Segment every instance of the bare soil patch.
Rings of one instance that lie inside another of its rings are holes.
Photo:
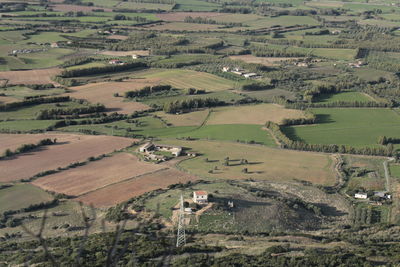
[[[21,179],[27,179],[43,171],[56,169],[59,167],[65,167],[72,163],[85,161],[90,157],[109,153],[131,145],[134,139],[108,136],[92,136],[68,134],[38,134],[38,139],[51,138],[57,138],[57,144],[48,146],[32,152],[22,154],[10,159],[0,161],[0,182],[6,182],[15,181]],[[25,135],[14,135],[17,139],[21,136],[23,136],[24,142],[32,143]],[[32,141],[34,135],[28,135]]]
[[[74,98],[80,99],[84,99],[92,103],[99,103],[103,104],[108,108],[110,112],[117,112],[125,114],[130,114],[136,111],[146,110],[150,108],[148,105],[139,102],[127,101],[123,96],[126,91],[137,90],[150,85],[158,84],[158,82],[153,80],[149,80],[144,80],[137,81],[115,82],[108,82],[94,83],[76,87],[69,88],[73,91],[67,94]],[[115,97],[114,94],[117,93],[121,96],[119,97]]]
[[[118,153],[118,154],[105,158],[101,160],[92,162],[86,165],[41,178],[32,183],[44,189],[69,195],[77,196],[91,191],[141,175],[159,170],[166,167],[161,165],[149,163],[141,161],[134,155],[127,153]]]
[[[107,207],[115,205],[131,198],[156,189],[165,188],[170,184],[183,183],[196,180],[199,178],[174,169],[161,170],[161,171],[146,175],[109,186],[100,189],[79,197],[77,200],[87,204],[92,204],[96,207]]]
[[[55,84],[51,79],[51,77],[56,75],[60,73],[62,71],[58,68],[51,68],[47,69],[28,70],[16,71],[6,71],[0,72],[0,79],[4,79],[8,80],[8,84],[46,84],[51,83]]]
[[[128,39],[128,36],[122,35],[111,35],[105,38],[109,39],[122,40],[124,40]]]

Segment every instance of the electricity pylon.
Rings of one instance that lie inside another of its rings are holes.
[[[180,208],[178,216],[178,223],[177,240],[176,247],[180,247],[186,244],[185,228],[184,215],[183,194],[182,196],[181,194],[180,203]]]

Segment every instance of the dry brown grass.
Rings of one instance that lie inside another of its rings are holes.
[[[153,30],[158,30],[163,31],[161,30],[181,31],[188,30],[197,31],[214,30],[220,28],[220,25],[212,24],[198,24],[194,23],[176,22],[168,22],[166,23],[162,23],[155,25],[155,24],[140,26],[140,28],[149,28]]]
[[[16,98],[5,96],[0,96],[0,104],[7,103],[15,102],[19,100]]]
[[[141,161],[134,155],[127,153],[119,153],[117,154],[98,161],[92,162],[86,165],[41,178],[32,183],[44,189],[69,195],[78,196],[91,191],[141,175],[159,170],[166,167],[162,165],[154,164]]]
[[[16,71],[6,71],[0,72],[0,79],[7,79],[9,84],[41,84],[54,83],[51,79],[51,77],[56,75],[60,73],[62,71],[58,68],[51,68],[47,69],[28,70]]]
[[[131,145],[134,139],[106,136],[92,136],[68,134],[59,134],[55,135],[43,134],[38,134],[38,139],[51,138],[57,137],[57,144],[48,146],[32,152],[22,154],[10,159],[0,161],[0,182],[6,182],[15,181],[21,179],[27,179],[43,171],[56,169],[59,167],[65,167],[72,163],[85,161],[90,157],[109,153]],[[26,135],[15,135],[16,138]],[[29,135],[29,138],[35,135]],[[27,142],[26,138],[23,142]]]
[[[279,105],[273,104],[259,104],[257,105],[252,105],[231,107],[215,108],[212,112],[207,122],[208,125],[227,124],[255,124],[264,125],[268,121],[272,121],[276,123],[281,123],[283,119],[288,118],[300,118],[304,117],[304,113],[301,110],[287,109]]]
[[[86,204],[92,204],[96,207],[109,207],[128,200],[131,198],[156,189],[165,188],[169,185],[179,183],[185,183],[189,181],[194,181],[198,179],[197,177],[184,173],[175,169],[169,169],[163,170],[151,174],[145,175],[119,183],[108,186],[81,196],[75,200],[81,201]]]
[[[247,63],[254,63],[261,64],[267,66],[274,66],[279,65],[282,61],[291,60],[297,60],[301,58],[276,57],[258,57],[251,55],[239,55],[237,56],[230,56],[229,58],[233,60],[241,60]]]
[[[126,91],[137,90],[150,85],[158,84],[158,82],[151,79],[147,79],[145,80],[136,81],[116,82],[109,82],[93,83],[81,86],[69,88],[73,91],[67,94],[74,98],[80,99],[84,99],[92,103],[100,103],[105,105],[109,110],[109,111],[122,113],[125,114],[130,114],[136,111],[146,110],[151,107],[139,102],[127,101],[123,96]],[[112,96],[116,93],[123,97],[116,97]]]

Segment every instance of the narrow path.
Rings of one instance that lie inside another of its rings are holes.
[[[383,163],[385,176],[386,183],[385,184],[385,190],[388,192],[390,192],[390,177],[388,165],[388,162],[394,161],[394,158],[389,158],[389,159],[384,161]]]

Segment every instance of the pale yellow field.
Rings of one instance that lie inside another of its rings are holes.
[[[287,109],[279,105],[273,104],[260,104],[256,105],[251,105],[231,107],[227,107],[217,108],[213,109],[211,115],[207,121],[207,125],[226,124],[255,124],[264,125],[268,121],[272,121],[276,123],[281,123],[283,119],[287,118],[289,119],[300,118],[304,117],[304,113],[301,110]]]

